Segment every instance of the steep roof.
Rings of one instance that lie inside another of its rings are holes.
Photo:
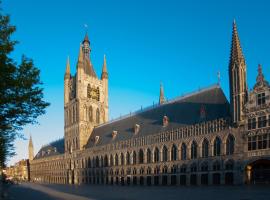
[[[156,134],[163,131],[170,130],[173,128],[181,127],[224,117],[229,117],[229,104],[221,88],[217,85],[197,92],[184,97],[178,98],[174,100],[141,112],[131,116],[115,121],[101,125],[95,128],[94,129],[85,148],[90,148],[94,146],[99,146],[117,142],[122,140],[126,140],[137,137]],[[169,120],[168,126],[164,127],[163,124],[163,116],[167,116]],[[134,128],[136,124],[140,126],[138,134],[134,134]],[[116,136],[113,140],[112,135],[113,131],[118,131]],[[94,142],[97,135],[99,138],[97,143]],[[202,117],[202,108],[204,110],[204,114]]]
[[[60,139],[56,141],[52,142],[47,145],[43,146],[36,155],[34,159],[37,159],[50,156],[62,154],[64,153],[64,138],[63,138],[61,139]]]

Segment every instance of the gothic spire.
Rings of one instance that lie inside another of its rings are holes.
[[[30,134],[29,144],[29,148],[30,146],[33,147],[32,136]]]
[[[83,56],[82,46],[80,45],[79,53],[77,67],[78,68],[83,66],[83,59],[84,61]]]
[[[104,57],[103,66],[101,78],[103,79],[108,78],[107,66],[106,61],[106,57],[104,53]]]
[[[160,93],[159,100],[159,104],[161,104],[165,103],[164,91],[162,83],[160,83]]]
[[[245,60],[242,51],[240,43],[240,40],[238,34],[236,22],[234,19],[233,24],[232,39],[231,50],[230,59],[230,63],[231,67],[234,63],[240,64],[241,62],[245,62]]]
[[[90,46],[90,40],[89,40],[87,32],[86,32],[83,42],[83,43],[87,42]]]

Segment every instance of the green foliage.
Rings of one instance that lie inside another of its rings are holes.
[[[42,83],[40,80],[40,70],[36,68],[32,60],[22,56],[21,62],[19,65],[8,56],[12,52],[17,41],[13,41],[9,38],[16,30],[15,26],[9,24],[10,19],[8,15],[4,15],[0,12],[0,167],[4,166],[7,157],[14,155],[13,143],[16,138],[21,136],[20,132],[25,125],[36,123],[37,117],[45,113],[45,108],[50,105],[43,100],[43,90],[41,87]]]

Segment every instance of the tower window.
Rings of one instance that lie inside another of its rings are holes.
[[[266,127],[266,121],[267,123],[266,118],[266,116],[262,116],[258,118],[258,128]]]
[[[258,106],[263,105],[265,104],[265,93],[261,93],[257,95],[257,105],[260,105]]]

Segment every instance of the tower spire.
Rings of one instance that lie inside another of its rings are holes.
[[[247,91],[246,70],[246,65],[244,57],[242,51],[239,38],[236,24],[235,19],[233,22],[232,39],[230,56],[229,67],[230,90],[230,110],[231,114],[232,124],[236,126],[242,125],[243,121],[243,114],[244,106],[247,101]]]
[[[30,133],[29,146],[28,144],[29,155],[29,159],[30,161],[33,160],[34,156],[34,150],[33,146],[32,137]]]
[[[164,90],[162,83],[160,83],[160,93],[159,100],[159,104],[161,104],[165,103]]]
[[[69,55],[67,58],[66,68],[65,75],[70,75],[70,66]]]
[[[103,65],[101,78],[104,79],[106,78],[107,80],[108,78],[107,65],[106,60],[106,56],[104,53],[104,56]]]
[[[262,71],[262,67],[260,63],[258,66],[258,74],[256,78],[256,83],[254,87],[254,88],[266,86],[269,86],[269,84],[265,79]]]

